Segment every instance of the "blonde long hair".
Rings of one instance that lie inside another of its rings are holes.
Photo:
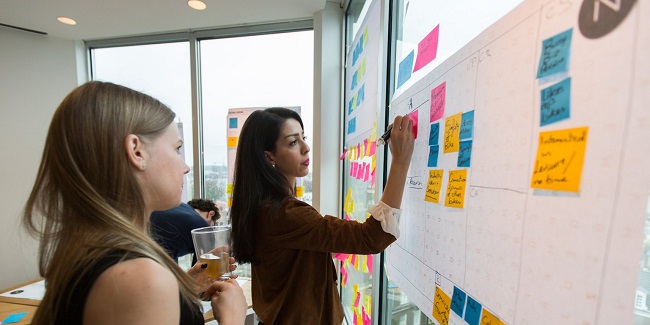
[[[134,134],[144,141],[154,140],[174,119],[176,114],[158,100],[129,88],[110,83],[93,81],[76,88],[61,102],[52,119],[35,183],[24,210],[23,223],[31,234],[40,239],[39,256],[39,272],[47,281],[46,294],[33,320],[33,324],[45,324],[53,321],[60,307],[71,299],[69,285],[81,277],[80,273],[88,272],[88,266],[113,250],[120,249],[150,258],[167,268],[177,277],[183,302],[195,307],[198,301],[194,294],[194,281],[147,235],[148,217],[141,187],[130,166],[125,150],[124,139],[129,134]]]

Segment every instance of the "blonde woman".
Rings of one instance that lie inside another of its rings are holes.
[[[180,205],[183,177],[190,170],[179,154],[182,143],[174,120],[175,114],[158,100],[123,86],[101,82],[89,82],[73,90],[62,102],[53,116],[35,183],[26,205],[23,221],[28,229],[40,239],[39,268],[46,281],[46,293],[31,324],[204,324],[198,301],[198,292],[205,291],[203,299],[211,299],[214,315],[220,324],[242,324],[245,317],[246,303],[241,289],[233,280],[212,283],[209,288],[202,288],[187,274],[147,235],[148,219],[152,211],[168,209]]]

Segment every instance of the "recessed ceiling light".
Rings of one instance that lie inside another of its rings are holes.
[[[76,21],[70,18],[61,16],[56,18],[58,19],[57,20],[62,23],[69,25],[76,25]]]
[[[203,1],[199,0],[188,0],[188,5],[192,8],[198,10],[203,10],[207,7],[205,3]]]

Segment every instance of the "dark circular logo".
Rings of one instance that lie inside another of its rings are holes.
[[[628,15],[631,11],[636,1],[637,0],[584,0],[581,7],[579,15],[579,27],[581,34],[590,39],[595,39],[606,35],[617,27]]]

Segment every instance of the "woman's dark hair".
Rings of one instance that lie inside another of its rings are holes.
[[[275,107],[253,112],[247,119],[242,128],[239,138],[235,163],[233,197],[230,213],[232,228],[233,254],[239,263],[255,262],[255,254],[256,236],[254,231],[257,220],[260,205],[265,201],[270,202],[272,209],[277,209],[287,200],[292,197],[294,184],[290,184],[284,175],[277,171],[265,157],[265,151],[276,152],[276,142],[280,135],[281,128],[288,119],[295,119],[304,130],[303,122],[298,113],[286,108]]]

